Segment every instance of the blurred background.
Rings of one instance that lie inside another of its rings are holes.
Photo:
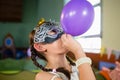
[[[23,72],[25,76],[29,73],[32,78],[29,79],[33,80],[36,73],[34,70],[39,70],[32,63],[30,59],[29,50],[28,52],[29,44],[29,34],[32,29],[36,26],[38,22],[41,18],[45,18],[47,20],[54,20],[58,22],[60,22],[60,18],[63,7],[71,0],[0,0],[0,54],[1,63],[0,67],[1,71],[16,71],[20,72],[21,70],[25,70],[32,71],[32,73],[27,72]],[[75,39],[79,41],[82,45],[84,49],[88,56],[90,56],[93,60],[94,65],[98,72],[98,70],[100,61],[106,61],[112,63],[114,63],[117,59],[119,62],[120,58],[120,39],[119,34],[120,26],[120,11],[119,6],[120,0],[87,0],[93,5],[95,12],[95,18],[92,26],[85,34],[75,37]],[[5,74],[9,74],[9,72],[2,72],[0,73],[4,73],[0,75],[0,80],[11,80],[16,80],[16,79],[20,74],[20,80],[24,80],[28,79],[28,75],[26,78],[22,78],[20,73],[17,76],[17,77],[9,75],[3,75]],[[4,55],[3,51],[9,48],[5,55]],[[17,66],[16,70],[14,65],[18,63],[22,63],[18,65]],[[20,60],[17,62],[13,60],[13,59]],[[44,65],[46,63],[42,62],[40,62]],[[14,63],[12,64],[7,64],[9,63]],[[12,74],[16,73],[18,72],[12,72],[14,73]],[[18,67],[18,66],[22,66],[23,67]],[[12,60],[10,59],[8,58],[12,58]],[[13,51],[8,51],[11,50]]]

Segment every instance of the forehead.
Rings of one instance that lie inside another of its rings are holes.
[[[43,31],[46,30],[44,31],[49,30],[56,29],[61,30],[62,29],[59,23],[53,23],[45,22],[47,23],[43,23],[41,26],[37,27],[37,29],[35,30],[39,31]]]

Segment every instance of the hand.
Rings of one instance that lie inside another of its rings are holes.
[[[64,34],[61,36],[61,40],[63,44],[63,48],[64,47],[70,51],[75,55],[76,59],[81,57],[85,56],[84,52],[80,44],[75,40],[74,40],[72,36],[68,34]]]
[[[116,68],[119,72],[120,70],[120,62],[116,61],[115,64],[116,64]]]
[[[116,66],[115,69],[111,70],[109,68],[103,67],[102,70],[107,71],[107,72],[112,80],[120,80],[120,64],[117,60],[116,62]]]
[[[109,74],[112,80],[120,80],[120,63],[117,61],[115,62],[116,66],[114,70],[111,70],[111,72]]]

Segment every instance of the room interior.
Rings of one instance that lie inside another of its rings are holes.
[[[7,33],[11,33],[14,38],[14,42],[18,55],[18,56],[17,60],[9,59],[1,59],[0,62],[0,80],[34,80],[36,73],[40,71],[37,67],[35,67],[30,59],[31,58],[29,58],[25,56],[27,55],[22,55],[22,60],[20,56],[19,58],[19,53],[22,54],[27,53],[27,49],[29,48],[29,43],[28,36],[30,31],[35,27],[37,23],[40,18],[45,18],[46,20],[53,19],[54,19],[59,22],[59,20],[62,8],[64,7],[64,0],[19,0],[17,1],[21,1],[20,8],[21,11],[20,16],[22,17],[14,21],[0,21],[0,50],[2,49],[3,41],[4,38]],[[109,48],[119,51],[120,49],[120,39],[119,35],[120,23],[120,12],[119,5],[120,1],[118,0],[109,0],[111,1],[105,0],[101,0],[102,11],[101,14],[102,14],[101,21],[102,30],[101,45],[102,47]],[[108,60],[108,54],[95,53],[91,52],[86,52],[87,56],[91,58],[93,62],[93,66],[97,74],[98,71],[99,73],[99,65],[101,61],[106,62],[115,63],[116,60],[119,61],[120,63],[120,56],[119,54],[117,59],[116,58],[116,54],[111,54],[110,58]],[[97,80],[105,80],[99,75],[97,75]],[[68,54],[73,58],[74,60],[74,56],[72,54]],[[40,62],[44,65],[45,65],[44,61]],[[10,72],[6,72],[9,71],[10,69]],[[15,0],[11,0],[13,1]],[[23,57],[24,56],[24,59]],[[5,70],[7,71],[4,71]]]

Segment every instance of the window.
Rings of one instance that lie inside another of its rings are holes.
[[[78,43],[79,41],[82,46],[85,52],[92,52],[99,53],[100,52],[101,44],[101,0],[86,0],[88,1],[93,5],[95,13],[95,15],[93,23],[88,31],[81,35],[74,38],[78,41]],[[64,0],[64,2],[65,4],[71,0]]]

